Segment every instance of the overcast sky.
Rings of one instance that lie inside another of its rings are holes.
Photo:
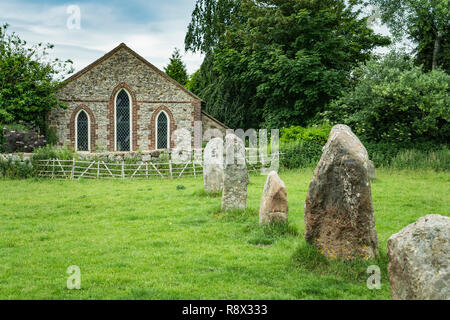
[[[51,51],[53,56],[63,59],[71,59],[74,63],[75,72],[83,68],[123,42],[160,69],[166,66],[175,46],[183,51],[183,59],[190,74],[198,69],[202,61],[202,55],[196,54],[184,53],[184,38],[194,5],[196,0],[132,0],[84,1],[42,0],[37,1],[25,0],[0,0],[0,23],[10,23],[10,31],[14,31],[23,39],[32,44],[41,42],[54,44],[55,48]],[[78,29],[73,15],[67,12],[70,5],[77,5],[80,10],[80,28]],[[386,34],[386,29],[375,26],[376,30]]]

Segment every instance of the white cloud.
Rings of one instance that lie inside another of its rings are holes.
[[[121,7],[109,6],[103,4],[85,3],[80,4],[81,14],[81,26],[80,30],[67,28],[66,23],[69,16],[66,11],[68,5],[56,5],[52,6],[21,1],[9,2],[2,2],[0,4],[0,23],[9,22],[11,31],[16,32],[29,43],[47,42],[56,45],[51,55],[62,59],[71,59],[74,63],[74,68],[78,71],[118,45],[123,42],[156,66],[161,69],[167,64],[174,48],[177,47],[183,51],[184,45],[184,37],[192,8],[185,6],[171,6],[167,3],[161,3],[161,8],[165,8],[165,13],[158,16],[149,16],[147,21],[125,17]],[[196,71],[199,67],[203,58],[200,54],[187,54],[183,57],[189,73]],[[155,2],[150,6],[155,7]],[[140,5],[144,5],[143,1]]]

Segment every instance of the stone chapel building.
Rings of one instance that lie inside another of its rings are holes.
[[[201,121],[203,130],[217,129],[223,132],[227,129],[225,125],[202,111],[203,101],[124,44],[122,43],[102,57],[67,79],[57,93],[59,99],[67,104],[68,108],[54,108],[49,115],[50,127],[56,130],[60,145],[69,144],[77,151],[93,152],[104,151],[114,152],[147,151],[173,148],[174,144],[172,133],[178,128],[185,128],[193,134],[195,121]]]

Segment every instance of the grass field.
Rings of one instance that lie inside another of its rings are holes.
[[[251,175],[249,188],[248,209],[245,213],[233,212],[225,214],[220,212],[220,197],[211,197],[202,192],[202,178],[173,180],[127,181],[68,181],[0,180],[0,299],[390,299],[387,266],[386,247],[389,236],[426,214],[434,213],[448,216],[450,205],[450,174],[430,171],[396,171],[381,169],[377,171],[378,180],[371,185],[381,255],[376,261],[347,263],[326,261],[304,242],[303,208],[312,169],[280,172],[287,186],[290,210],[288,227],[258,228],[259,201],[265,180],[265,176]],[[382,289],[368,290],[366,268],[372,264],[378,265],[382,272]],[[67,269],[72,264],[81,268],[81,290],[66,289]]]

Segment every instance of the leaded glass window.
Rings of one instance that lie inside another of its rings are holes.
[[[121,90],[118,94],[116,100],[116,151],[130,151],[130,104],[129,97],[125,90]]]
[[[168,125],[168,119],[167,115],[163,112],[160,112],[157,118],[157,149],[164,149],[168,148],[168,136],[169,132]]]
[[[78,115],[77,118],[76,122],[77,128],[77,150],[80,151],[89,151],[89,123],[88,116],[86,112],[82,110]]]

